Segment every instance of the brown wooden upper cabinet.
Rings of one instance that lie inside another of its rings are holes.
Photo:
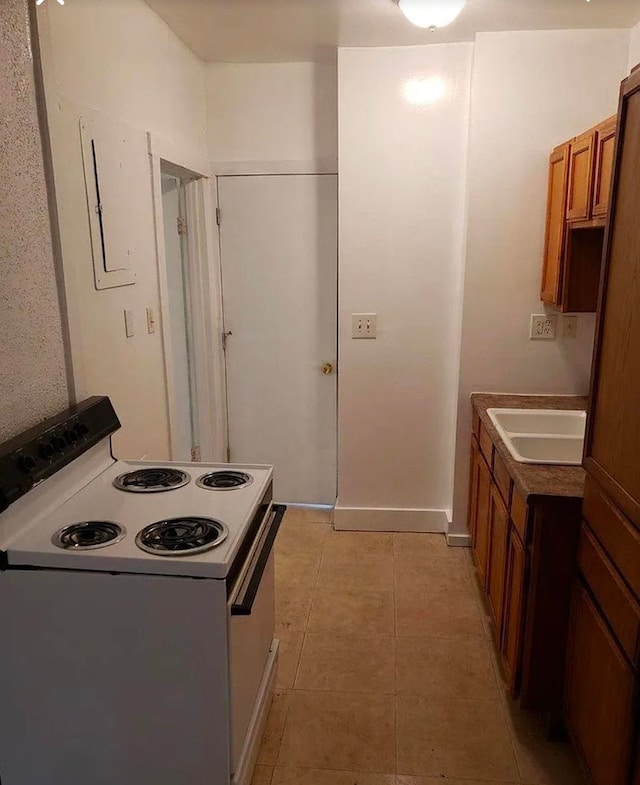
[[[596,130],[595,147],[595,165],[594,190],[592,214],[593,218],[607,218],[612,181],[617,125],[617,117],[615,116],[600,125]]]
[[[593,189],[593,175],[595,159],[595,130],[591,130],[573,140],[570,145],[569,181],[568,188],[566,216],[568,221],[582,221],[589,220],[591,216]]]
[[[565,214],[566,208],[570,144],[564,144],[553,151],[550,157],[547,218],[541,299],[548,304],[556,305],[561,301],[562,265],[565,244],[566,228]]]
[[[612,117],[597,126],[554,149],[550,157],[547,214],[541,293],[542,301],[564,312],[596,312],[597,306],[602,254],[613,168],[617,117]]]

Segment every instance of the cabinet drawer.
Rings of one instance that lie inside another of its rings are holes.
[[[640,596],[640,533],[614,505],[612,501],[606,497],[592,478],[587,475],[583,508],[583,514],[603,548],[638,598]]]
[[[492,441],[485,427],[484,427],[480,421],[479,425],[480,431],[478,442],[479,441],[480,449],[486,460],[491,470],[493,467],[493,446]]]
[[[640,608],[618,574],[615,568],[604,552],[587,526],[583,525],[581,532],[578,558],[579,568],[613,630],[622,648],[630,659],[635,662],[638,651],[638,641],[640,630]]]
[[[514,527],[523,543],[527,542],[528,507],[526,501],[514,487],[512,494],[511,517]]]
[[[509,509],[511,502],[512,481],[509,473],[502,459],[496,449],[494,452],[494,463],[493,467],[494,479],[497,486],[508,509]]]

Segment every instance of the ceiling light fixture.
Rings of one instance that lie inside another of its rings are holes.
[[[398,0],[399,8],[410,22],[416,26],[433,30],[451,24],[459,15],[466,4],[466,0]]]
[[[36,0],[36,5],[39,6],[43,4],[44,0]],[[65,5],[65,0],[57,0],[57,2],[61,5]]]

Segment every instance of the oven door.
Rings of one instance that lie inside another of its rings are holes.
[[[253,716],[261,709],[256,704],[267,665],[275,631],[275,576],[273,546],[286,509],[283,505],[272,505],[256,535],[255,543],[248,555],[246,565],[240,574],[228,600],[232,736],[231,760],[233,773],[237,772],[240,765],[246,738]]]

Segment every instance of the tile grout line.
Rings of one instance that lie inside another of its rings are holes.
[[[319,563],[312,589],[312,596],[311,600],[302,631],[303,639],[295,675],[292,688],[288,692],[292,693],[287,703],[285,717],[275,766],[272,775],[272,780],[275,775],[275,768],[279,761],[289,718],[291,700],[293,700],[293,693],[297,692],[296,683],[298,674],[306,641],[311,613],[314,605],[318,588],[320,577],[320,572],[324,558],[324,554],[328,537],[328,532],[324,538],[321,550]]]
[[[498,664],[494,663],[494,659],[492,656],[492,665],[494,672],[494,677],[498,684],[499,700],[501,711],[507,727],[507,731],[518,774],[520,784],[522,785],[524,781],[522,772],[516,749],[514,735],[509,718],[509,713],[505,698],[509,700],[508,696],[503,696],[502,686],[500,682],[500,676],[497,670]]]
[[[399,731],[398,708],[398,677],[397,636],[397,614],[396,591],[396,568],[397,564],[396,553],[396,537],[394,533],[392,536],[392,556],[393,562],[392,579],[393,583],[392,587],[393,601],[394,629],[393,647],[394,651],[394,714],[395,736],[395,780],[398,776],[399,754]]]
[[[277,754],[275,756],[275,763],[273,767],[271,779],[275,776],[275,767],[277,767],[280,757],[287,727],[287,723],[289,718],[290,706],[295,690],[295,681],[297,677],[297,668],[294,683],[292,688],[286,690],[287,696],[287,702],[284,719],[282,727],[282,732],[278,746]],[[316,576],[316,580],[314,584],[312,599],[307,613],[302,632],[303,636],[303,646],[305,639],[314,598],[316,585],[318,580],[319,568]],[[299,657],[301,658],[302,654],[302,648]],[[299,666],[300,659],[297,666]]]
[[[489,655],[494,679],[498,693],[498,699],[502,715],[507,727],[507,731],[512,752],[516,766],[520,785],[522,785],[523,781],[522,775],[508,713],[503,694],[503,685],[499,669],[496,652],[491,637],[489,637],[485,621],[486,614],[476,576],[476,572],[470,551],[467,561],[467,567],[472,583],[478,609],[481,619],[483,630],[483,636]]]
[[[294,690],[298,689],[296,686],[300,668],[307,640],[308,633],[306,629],[302,634],[302,641],[298,658],[293,678],[293,684],[291,689]]]
[[[390,588],[393,605],[393,633],[390,637],[393,647],[393,696],[395,737],[395,770],[393,774],[387,771],[377,772],[388,776],[397,784],[400,776],[398,772],[399,762],[399,741],[398,692],[398,668],[397,643],[399,639],[397,621],[397,592],[399,584],[399,566],[396,536],[391,534],[392,571]],[[318,691],[311,689],[300,689],[297,684],[302,662],[302,658],[308,644],[308,638],[314,634],[308,627],[321,582],[320,578],[323,566],[329,565],[331,560],[328,551],[329,535],[325,535],[321,548],[317,571],[313,582],[311,602],[301,631],[302,641],[293,679],[293,688],[287,690],[290,699],[297,693],[312,693]],[[281,759],[284,739],[287,729],[291,730],[290,719],[291,699],[287,706],[282,726],[282,733],[274,764],[271,768],[271,776],[266,778],[271,782],[275,779],[275,770],[300,768],[310,772],[313,768],[292,766]],[[511,731],[508,725],[509,740],[515,760],[518,782],[522,783],[523,779],[518,763]],[[402,638],[429,639],[435,637],[456,641],[460,636],[409,635]],[[500,688],[495,667],[495,655],[493,651],[489,653],[494,685]],[[483,626],[482,634],[478,636],[470,636],[466,640],[483,641],[486,648],[490,645]],[[475,586],[477,612],[484,614],[484,610],[481,606],[477,586]],[[324,771],[341,771],[358,774],[345,769],[320,768]],[[466,573],[469,578],[471,567],[469,560],[467,560]],[[331,637],[331,633],[319,631],[320,635]],[[484,701],[488,698],[478,698],[468,700]],[[478,781],[463,779],[459,782],[476,782]],[[452,564],[451,568],[457,571],[459,566]],[[319,692],[335,692],[335,690],[319,690]],[[508,708],[503,705],[501,709],[504,714]],[[387,639],[387,635],[374,637]],[[381,694],[377,690],[370,694]],[[497,699],[502,702],[500,692]],[[363,694],[361,690],[354,694]],[[367,635],[359,637],[371,637]]]

